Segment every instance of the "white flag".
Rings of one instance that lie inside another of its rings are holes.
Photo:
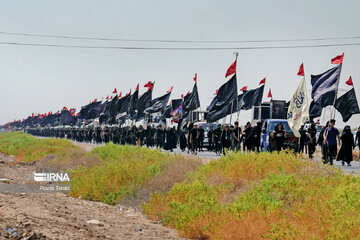
[[[300,134],[298,130],[300,129],[301,125],[303,125],[305,121],[307,121],[309,117],[309,108],[307,92],[305,78],[302,79],[302,80],[295,91],[290,101],[290,102],[287,115],[288,123],[293,132],[296,137],[300,137]]]

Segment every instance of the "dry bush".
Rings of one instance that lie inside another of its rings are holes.
[[[95,165],[100,163],[100,159],[98,155],[90,153],[86,153],[85,150],[81,149],[82,148],[77,148],[69,151],[68,155],[64,157],[57,157],[53,159],[49,162],[49,165],[65,170],[72,170],[78,167],[79,166],[87,167],[91,167]]]
[[[156,175],[143,185],[141,189],[137,192],[135,196],[131,197],[127,197],[121,201],[120,205],[130,206],[139,210],[141,210],[142,204],[148,201],[152,192],[167,192],[172,188],[174,184],[184,181],[189,173],[193,171],[202,164],[201,158],[196,157],[192,157],[184,156],[179,154],[175,154],[173,159],[169,161],[160,174]]]

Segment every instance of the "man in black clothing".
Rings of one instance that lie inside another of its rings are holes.
[[[220,139],[222,131],[221,128],[221,126],[222,125],[218,124],[216,129],[215,129],[213,133],[212,140],[215,146],[215,150],[216,154],[221,154],[221,139]]]
[[[304,149],[306,138],[306,132],[304,128],[304,125],[302,125],[299,130],[300,137],[299,146],[298,152],[301,153],[305,152],[304,151]]]
[[[241,130],[242,131],[240,127],[239,128],[239,124],[237,120],[234,124],[235,126],[235,128],[233,130],[234,146],[234,150],[237,151],[241,150],[240,145],[241,141],[240,143]]]
[[[156,146],[158,148],[162,148],[164,143],[164,130],[163,130],[161,125],[159,125],[157,129],[155,134]]]
[[[203,150],[204,134],[205,132],[203,128],[202,129],[202,125],[199,125],[198,132],[199,132],[198,141],[198,150],[202,152]]]
[[[310,140],[309,143],[309,157],[312,158],[313,158],[313,154],[315,153],[316,147],[316,135],[317,131],[315,126],[315,122],[314,124],[313,122],[308,130],[308,136]]]
[[[253,128],[252,135],[253,143],[252,150],[254,151],[256,150],[259,154],[260,150],[260,141],[261,143],[260,139],[261,135],[262,122],[257,122],[257,125]]]
[[[247,151],[251,151],[252,149],[253,142],[252,133],[253,128],[251,126],[250,122],[247,122],[246,127],[244,131],[245,139],[245,145],[247,149]]]
[[[360,127],[359,127],[356,134],[355,143],[354,143],[356,147],[356,145],[357,143],[360,151]]]
[[[214,147],[213,140],[213,131],[214,133],[213,127],[211,124],[207,135],[209,144],[209,149],[207,150],[212,151],[213,151],[213,145]]]
[[[198,126],[194,124],[192,129],[190,131],[190,136],[189,134],[190,140],[189,144],[190,142],[191,149],[194,154],[196,154],[197,146],[198,146],[199,132]]]
[[[221,141],[223,149],[223,153],[224,155],[226,154],[226,150],[228,150],[230,148],[231,144],[231,135],[232,133],[228,125],[225,125],[225,126],[221,134]]]

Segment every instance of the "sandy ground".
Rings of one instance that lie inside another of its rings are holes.
[[[101,203],[72,198],[60,193],[0,193],[0,239],[109,239],[181,239],[177,234],[176,230],[166,228],[159,223],[150,221],[139,212],[133,209],[120,206],[112,206]],[[51,156],[31,164],[17,163],[13,157],[2,154],[0,154],[0,184],[5,184],[7,185],[23,183],[29,184],[34,183],[33,178],[33,172],[42,169],[47,160],[51,159]]]

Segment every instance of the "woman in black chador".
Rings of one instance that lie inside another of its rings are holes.
[[[338,154],[337,161],[343,160],[342,161],[342,165],[346,164],[343,162],[345,162],[349,165],[347,166],[351,166],[350,162],[353,160],[353,153],[352,151],[354,147],[355,147],[353,133],[352,135],[350,126],[345,126],[343,133],[340,139],[341,139],[341,141],[342,145]]]
[[[277,151],[281,151],[284,145],[285,140],[286,136],[286,132],[282,124],[280,123],[278,123],[275,128],[273,132],[275,140],[276,145],[276,149]]]

